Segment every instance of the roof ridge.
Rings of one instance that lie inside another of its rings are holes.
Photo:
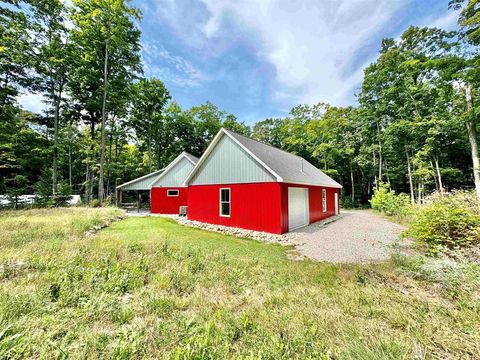
[[[192,154],[184,150],[184,151],[181,152],[179,156],[183,156],[182,155],[190,158],[194,158],[193,159],[198,161],[199,158]]]
[[[293,156],[305,161],[306,161],[311,164],[309,161],[302,157],[296,154],[294,154],[285,150],[274,146],[253,138],[243,135],[229,129],[224,128],[226,131],[253,141],[257,142],[261,144],[272,148],[283,152],[291,156]]]

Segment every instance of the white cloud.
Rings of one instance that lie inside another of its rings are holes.
[[[17,98],[18,103],[26,110],[33,112],[37,114],[44,114],[47,109],[47,105],[43,102],[44,100],[43,96],[39,94],[31,93],[27,93],[19,96]]]
[[[161,44],[154,41],[142,42],[142,55],[144,62],[146,71],[148,75],[159,77],[163,80],[173,83],[180,86],[189,86],[193,87],[197,86],[208,78],[190,62],[181,56],[173,55],[164,48]]]
[[[379,55],[372,53],[372,45],[378,49],[380,38],[385,34],[392,34],[392,27],[397,27],[404,19],[407,7],[413,4],[411,0],[208,0],[157,0],[157,12],[181,40],[201,53],[205,58],[220,55],[231,46],[235,46],[237,40],[246,40],[257,52],[257,56],[275,68],[275,89],[270,96],[281,106],[302,102],[311,103],[322,101],[338,105],[352,104],[353,95],[360,85],[363,75],[363,69]],[[452,11],[437,18],[427,17],[418,21],[420,26],[436,26],[449,30],[454,28],[458,14]]]
[[[428,19],[424,22],[424,26],[439,28],[450,31],[450,30],[454,30],[458,28],[458,24],[457,23],[460,13],[459,9],[458,11],[450,11],[447,13],[437,18],[429,19]]]
[[[387,25],[393,15],[408,1],[374,0],[306,0],[302,1],[282,0],[245,1],[229,0],[201,0],[211,16],[201,27],[205,40],[213,41],[222,36],[223,26],[232,21],[254,34],[260,43],[258,55],[271,64],[276,69],[277,95],[284,100],[290,98],[290,102],[304,102],[309,103],[324,101],[340,105],[351,103],[353,88],[358,86],[363,71],[352,71],[352,60],[371,38]]]

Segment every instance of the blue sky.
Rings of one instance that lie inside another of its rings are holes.
[[[158,77],[165,82],[174,99],[186,108],[210,101],[222,109],[234,114],[242,121],[251,124],[269,117],[285,116],[292,107],[300,103],[327,102],[338,106],[353,104],[360,85],[364,68],[376,58],[382,38],[399,36],[409,25],[434,26],[450,29],[455,28],[458,15],[448,8],[448,0],[155,0],[133,0],[132,4],[141,9],[143,16],[140,26],[142,33],[142,56],[145,63],[145,75]],[[39,100],[27,95],[19,99],[24,106],[34,110]]]

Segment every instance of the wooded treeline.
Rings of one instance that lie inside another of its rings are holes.
[[[479,43],[479,0],[451,1],[451,8],[462,8],[459,32],[448,32],[438,29],[410,27],[399,40],[387,39],[383,41],[378,59],[366,69],[358,100],[359,106],[335,107],[328,104],[300,105],[292,109],[287,117],[262,120],[251,128],[210,103],[183,110],[173,99],[161,79],[144,78],[140,53],[140,33],[137,24],[142,15],[125,0],[74,0],[68,5],[60,0],[6,0],[0,8],[0,194],[38,193],[47,196],[62,193],[81,193],[87,202],[97,199],[102,202],[113,194],[115,185],[163,167],[184,150],[199,157],[221,126],[253,137],[304,157],[343,184],[343,201],[365,204],[379,182],[389,182],[395,190],[410,194],[412,202],[419,201],[429,192],[474,187],[480,192],[480,180],[477,139],[478,89],[480,84]],[[33,114],[21,109],[17,101],[21,93],[38,93],[46,99],[45,114]]]

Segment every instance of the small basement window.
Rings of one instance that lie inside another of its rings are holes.
[[[179,190],[167,190],[167,196],[179,196]]]
[[[323,212],[327,212],[327,202],[326,189],[322,189],[322,206]]]
[[[230,188],[221,188],[220,191],[220,216],[225,217],[230,217]]]

